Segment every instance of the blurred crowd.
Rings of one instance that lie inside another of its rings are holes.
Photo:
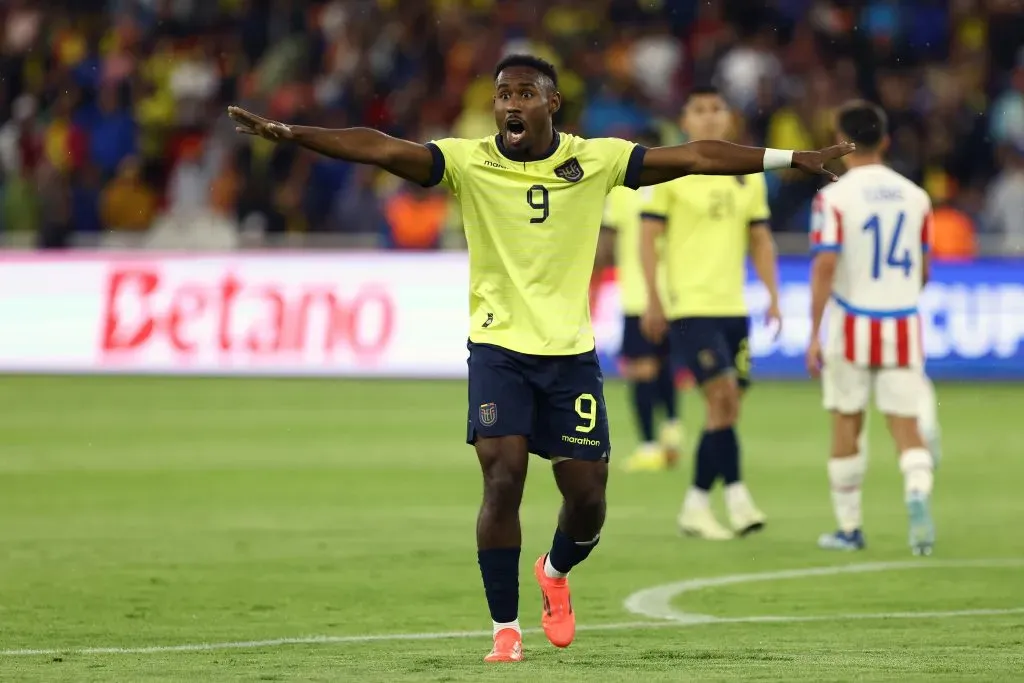
[[[1017,0],[119,0],[4,0],[0,70],[0,228],[6,240],[56,248],[80,243],[135,244],[152,247],[225,248],[299,235],[393,248],[428,249],[459,245],[460,219],[444,192],[415,188],[370,169],[326,160],[300,150],[237,136],[223,111],[232,102],[281,120],[333,127],[367,125],[420,141],[446,136],[478,137],[492,133],[492,66],[507,52],[530,52],[557,65],[565,101],[557,125],[585,136],[635,137],[654,129],[666,144],[683,140],[675,122],[688,86],[714,82],[736,110],[736,140],[781,148],[817,148],[833,141],[831,110],[847,98],[866,97],[882,103],[891,117],[891,165],[927,188],[937,208],[937,249],[950,257],[971,256],[984,235],[1004,250],[1024,252],[1024,3]],[[772,173],[770,191],[776,231],[806,232],[808,204],[817,186],[803,177]]]

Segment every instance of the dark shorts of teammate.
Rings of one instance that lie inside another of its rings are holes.
[[[701,385],[729,371],[735,371],[740,387],[746,389],[750,384],[750,359],[748,342],[750,322],[747,316],[729,317],[685,317],[671,321],[669,334],[673,364],[678,367],[685,367],[692,373],[697,384]]]
[[[469,342],[469,402],[467,443],[472,444],[479,438],[519,435],[527,437],[530,452],[545,458],[565,458],[592,461],[609,460],[611,447],[606,407],[603,391],[603,378],[596,351],[567,356],[546,356],[523,354],[493,345]]]
[[[627,315],[624,317],[622,342],[620,352],[621,357],[628,360],[648,358],[668,359],[670,346],[668,336],[660,343],[656,344],[647,339],[641,331],[640,316]]]

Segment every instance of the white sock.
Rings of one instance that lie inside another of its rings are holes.
[[[496,636],[501,630],[508,629],[512,629],[521,634],[521,630],[518,618],[510,622],[503,623],[492,621],[493,627],[493,635]]]
[[[927,450],[923,448],[914,448],[903,452],[899,459],[900,469],[904,476],[905,496],[907,500],[915,496],[930,496],[933,486],[933,459]]]
[[[852,457],[842,458],[830,458],[828,462],[828,471],[831,493],[836,520],[840,530],[849,533],[862,526],[862,486],[866,468],[866,459],[862,452]]]
[[[746,506],[753,507],[753,502],[748,490],[743,482],[735,482],[724,487],[724,495],[727,508],[730,510],[740,507]]]
[[[710,507],[709,492],[699,489],[695,487],[691,487],[688,491],[684,501],[684,510],[697,509],[706,509]]]
[[[937,410],[937,401],[933,386],[928,378],[924,378],[923,383],[923,389],[919,403],[918,414],[918,426],[922,437],[926,443],[934,443],[938,435],[939,430]]]
[[[551,563],[550,557],[548,555],[545,559],[544,569],[545,575],[549,578],[564,578],[568,575],[555,569]]]
[[[639,451],[650,452],[656,451],[661,447],[655,442],[642,442],[639,446]]]

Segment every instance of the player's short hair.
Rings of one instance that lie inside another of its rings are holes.
[[[514,67],[524,67],[532,69],[551,80],[553,86],[557,88],[558,84],[557,72],[555,66],[543,59],[531,55],[521,54],[512,54],[503,58],[497,65],[494,72],[494,78],[497,79],[501,72],[507,68]]]
[[[846,138],[865,150],[870,150],[879,147],[888,132],[888,119],[883,109],[876,104],[863,100],[856,100],[844,104],[837,113],[836,124],[839,132]]]
[[[703,96],[716,96],[724,98],[724,97],[720,89],[716,86],[712,84],[703,84],[701,85],[696,85],[688,92],[685,104],[688,104],[693,98]]]

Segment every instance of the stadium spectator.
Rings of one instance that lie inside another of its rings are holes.
[[[113,180],[107,184],[101,194],[100,203],[100,212],[102,224],[105,230],[117,232],[143,232],[149,229],[156,215],[158,203],[156,194],[142,178],[140,160],[136,157],[128,157],[122,160]]]
[[[177,213],[194,198],[207,210],[229,217],[241,231],[268,241],[287,231],[327,232],[346,243],[382,234],[385,202],[393,189],[340,164],[236,141],[222,111],[229,101],[315,125],[369,125],[402,135],[483,137],[493,131],[489,67],[510,50],[530,50],[556,63],[566,103],[555,120],[561,129],[590,136],[631,135],[650,124],[678,136],[674,124],[683,95],[691,86],[715,81],[741,110],[736,140],[787,147],[827,138],[833,103],[861,96],[880,101],[890,111],[893,145],[890,162],[902,173],[929,186],[946,183],[961,195],[990,183],[997,171],[994,147],[1020,136],[1024,126],[1024,18],[1017,0],[899,3],[882,0],[767,0],[761,4],[732,1],[550,0],[544,3],[321,0],[285,3],[185,0],[166,3],[132,0],[73,3],[73,11],[60,12],[27,0],[10,0],[2,5],[4,60],[0,60],[0,163],[4,178],[4,223],[7,234],[40,230],[38,166],[52,167],[69,191],[73,231],[88,234],[97,229],[96,194],[116,180],[121,161],[136,156],[158,203]],[[804,231],[811,187],[774,174],[769,185],[776,230]],[[449,206],[445,223],[454,231],[461,220]],[[102,173],[97,190],[90,163]]]
[[[985,222],[988,230],[1000,235],[1002,239],[1001,248],[1006,252],[1016,254],[1024,254],[1024,137],[1008,144],[1003,151],[1004,165],[1003,170],[989,188],[985,208]]]

